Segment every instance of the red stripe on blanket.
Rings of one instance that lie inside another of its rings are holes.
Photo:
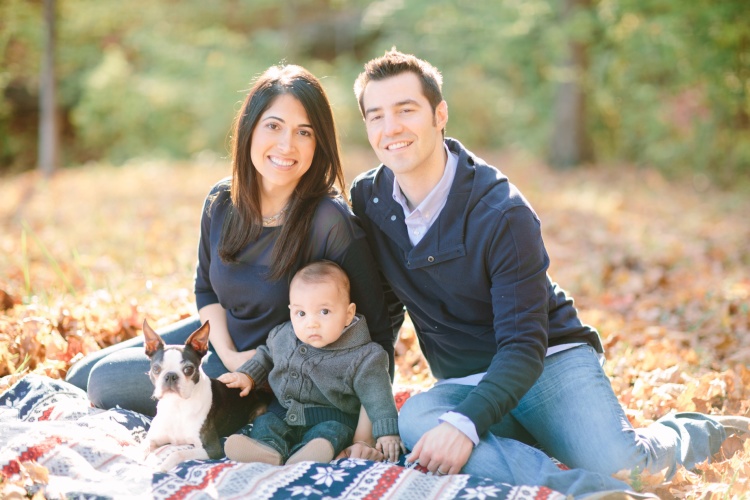
[[[223,471],[236,465],[232,463],[222,463],[208,469],[204,478],[199,484],[187,485],[181,488],[168,497],[169,500],[177,500],[185,498],[189,494],[197,490],[204,490],[207,485],[215,480],[216,477]]]
[[[545,500],[549,498],[554,494],[554,495],[558,494],[558,493],[546,487],[542,486],[537,486],[538,490],[534,498],[534,500]]]
[[[60,437],[50,437],[34,446],[28,448],[15,459],[11,459],[9,463],[4,466],[0,470],[0,474],[6,478],[10,478],[11,476],[20,472],[20,467],[23,462],[35,461],[49,451],[64,442]]]
[[[50,417],[55,408],[56,407],[52,406],[44,411],[40,417],[37,419],[40,421],[45,421],[50,420]]]
[[[377,500],[383,497],[386,493],[395,483],[398,478],[403,472],[404,468],[396,466],[392,466],[387,469],[380,478],[372,491],[362,500]]]

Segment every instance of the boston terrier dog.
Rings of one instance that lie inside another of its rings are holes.
[[[264,412],[271,398],[270,393],[262,390],[255,390],[245,397],[240,397],[240,390],[228,388],[225,384],[206,375],[201,366],[201,362],[208,350],[210,327],[208,321],[189,336],[184,346],[166,345],[158,334],[144,320],[143,329],[146,355],[150,358],[149,376],[155,387],[153,397],[158,400],[157,411],[146,437],[144,451],[146,455],[165,445],[193,445],[176,451],[164,459],[159,468],[165,471],[183,461],[194,459],[217,459],[225,457],[220,438],[229,436]]]

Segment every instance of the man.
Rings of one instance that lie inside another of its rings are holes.
[[[623,469],[664,470],[671,476],[680,463],[690,468],[717,452],[727,433],[718,419],[696,414],[672,415],[643,430],[632,429],[599,362],[603,351],[597,331],[581,322],[572,301],[547,275],[549,261],[542,239],[539,219],[522,195],[505,176],[452,139],[443,139],[449,109],[442,97],[442,76],[430,63],[393,50],[367,64],[354,85],[370,143],[383,165],[356,178],[350,191],[354,210],[362,221],[379,266],[390,289],[387,293],[395,326],[402,324],[404,307],[408,310],[423,352],[438,383],[432,389],[408,399],[401,411],[399,425],[405,445],[412,450],[410,458],[438,474],[470,473],[516,484],[542,484],[567,493],[623,488],[608,475]],[[535,444],[570,467],[579,468],[576,480],[555,468],[544,454],[518,441]],[[725,417],[723,423],[747,430],[747,420]]]

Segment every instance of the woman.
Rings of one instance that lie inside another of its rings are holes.
[[[167,344],[183,344],[189,334],[205,321],[211,321],[211,350],[204,362],[204,371],[213,378],[236,369],[251,357],[273,327],[289,320],[288,300],[290,279],[298,268],[309,261],[327,259],[339,264],[351,278],[353,300],[370,325],[372,339],[386,349],[393,367],[394,339],[375,266],[364,235],[341,194],[344,182],[333,115],[327,96],[319,81],[303,67],[290,65],[271,67],[256,80],[235,120],[232,144],[232,176],[214,185],[203,206],[195,288],[198,315],[176,324],[160,333]],[[68,381],[86,390],[93,404],[102,408],[122,407],[150,415],[155,414],[155,402],[150,397],[153,387],[147,376],[148,362],[139,337],[91,354],[72,367],[66,376]]]

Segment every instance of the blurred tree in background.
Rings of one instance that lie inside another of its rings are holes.
[[[190,158],[207,151],[226,157],[228,133],[233,115],[254,76],[279,61],[302,64],[321,77],[332,98],[343,142],[365,144],[365,135],[350,87],[364,62],[394,46],[429,60],[443,72],[450,115],[448,132],[472,148],[518,148],[549,159],[554,164],[577,164],[595,157],[598,162],[655,166],[668,174],[703,174],[719,182],[733,183],[750,172],[750,5],[746,0],[694,0],[500,0],[489,2],[460,0],[248,0],[128,0],[57,0],[57,77],[62,136],[61,159],[66,165],[101,159],[119,164],[138,157]],[[43,46],[42,0],[0,0],[0,172],[27,169],[36,165],[39,77]]]

